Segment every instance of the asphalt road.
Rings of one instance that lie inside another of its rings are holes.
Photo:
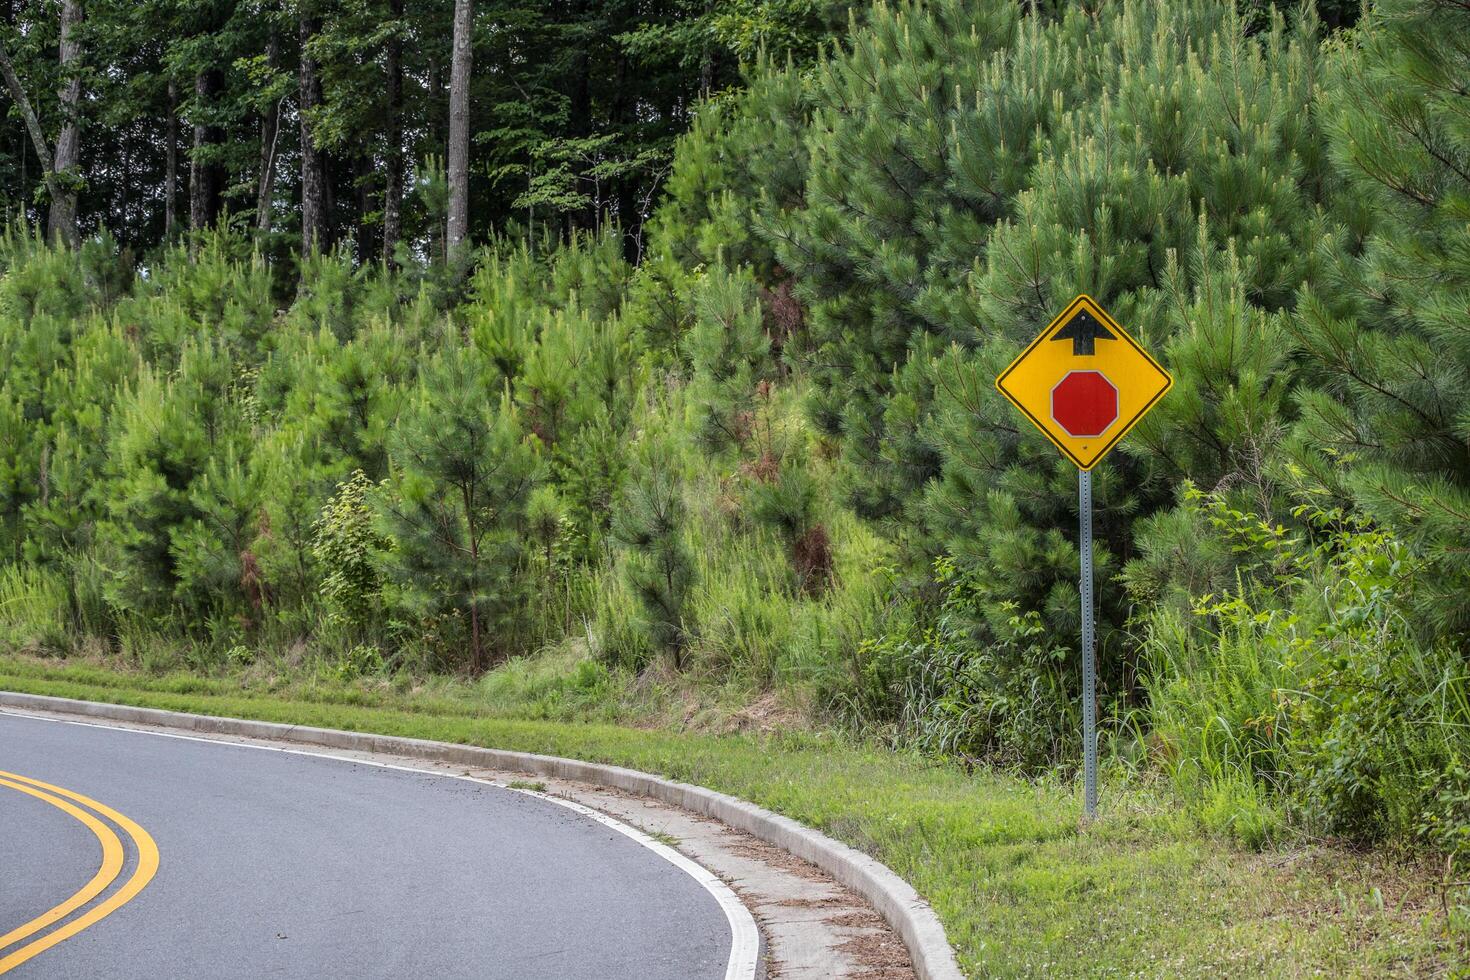
[[[724,977],[731,949],[731,927],[714,896],[685,872],[625,835],[557,804],[489,785],[309,756],[0,714],[0,769],[82,794],[132,819],[152,836],[160,856],[157,874],[143,890],[99,921],[14,968],[15,978],[179,978],[332,977],[689,980]],[[104,848],[93,830],[57,806],[0,783],[0,937],[82,889],[103,862]],[[125,868],[98,902],[117,892],[138,864],[138,847],[119,829],[128,854]],[[27,940],[0,948],[0,964]]]

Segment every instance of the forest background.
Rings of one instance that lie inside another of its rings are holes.
[[[8,652],[218,678],[280,690],[332,684],[343,698],[426,689],[550,719],[835,731],[969,767],[1068,776],[1080,755],[1075,471],[992,390],[996,373],[1076,292],[1092,293],[1175,374],[1176,388],[1096,473],[1103,750],[1110,772],[1159,774],[1203,825],[1257,847],[1300,833],[1465,859],[1470,847],[1470,9],[1449,0],[1323,4],[910,2],[843,8],[820,0],[552,3],[391,0],[10,0],[0,49],[9,113],[0,125],[0,193],[11,222],[0,248],[0,635]]]

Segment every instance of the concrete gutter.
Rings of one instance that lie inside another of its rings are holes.
[[[0,706],[63,713],[122,722],[155,725],[201,733],[278,740],[351,751],[387,753],[458,765],[514,770],[623,790],[707,816],[766,841],[820,868],[868,901],[903,939],[920,980],[964,980],[936,913],[907,882],[872,857],[792,820],[732,796],[626,768],[543,755],[416,739],[203,715],[121,705],[0,691]]]

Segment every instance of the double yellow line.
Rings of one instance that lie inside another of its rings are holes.
[[[159,851],[151,836],[131,819],[96,801],[75,792],[18,774],[0,771],[0,786],[24,793],[56,807],[84,824],[97,838],[102,848],[103,862],[93,878],[66,900],[33,919],[0,936],[0,975],[7,972],[101,920],[137,895],[153,878],[159,866]],[[136,865],[130,878],[116,891],[100,903],[56,929],[8,953],[2,953],[5,949],[60,922],[104,892],[118,877],[124,865],[125,852],[122,840],[97,814],[112,821],[132,839],[137,856]]]

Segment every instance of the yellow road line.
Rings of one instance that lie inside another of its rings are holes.
[[[0,950],[58,921],[94,898],[116,879],[123,866],[124,854],[122,842],[111,828],[91,814],[64,800],[25,785],[1,778],[0,785],[10,788],[34,797],[62,810],[86,826],[94,833],[102,847],[103,862],[91,880],[69,898],[42,914],[0,936]]]
[[[106,806],[80,794],[38,780],[0,770],[0,779],[28,785],[85,805],[120,826],[133,840],[138,856],[137,864],[131,877],[112,895],[85,913],[46,935],[0,958],[0,974],[5,973],[101,920],[133,898],[152,880],[159,866],[159,852],[150,834],[131,819]]]

